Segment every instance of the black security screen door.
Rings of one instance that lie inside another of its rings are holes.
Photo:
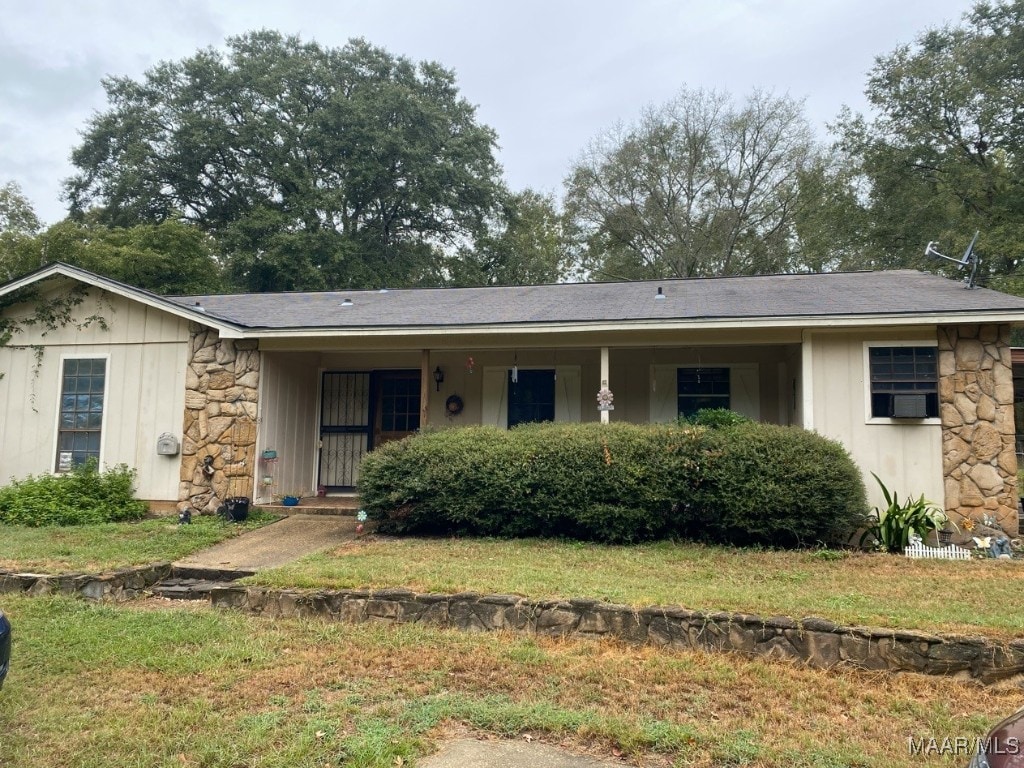
[[[330,489],[349,489],[357,485],[359,462],[369,449],[371,400],[370,372],[325,372],[322,379],[320,483]]]
[[[550,421],[555,421],[555,370],[518,370],[515,382],[510,370],[508,377],[508,427],[510,428],[522,423]]]

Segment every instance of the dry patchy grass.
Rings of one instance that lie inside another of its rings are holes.
[[[823,672],[790,663],[702,653],[671,653],[613,643],[465,633],[420,626],[343,625],[303,621],[268,621],[204,608],[149,610],[95,606],[58,599],[10,598],[5,606],[16,624],[15,665],[0,702],[0,753],[11,768],[66,766],[262,766],[393,766],[431,751],[450,732],[464,729],[499,737],[531,736],[606,756],[621,752],[628,764],[652,766],[856,766],[955,765],[964,761],[940,756],[910,757],[907,739],[980,736],[989,724],[1018,706],[1021,690],[911,675],[893,676],[846,670]]]
[[[1024,585],[1024,561],[927,561],[880,554],[830,552],[745,550],[676,543],[619,546],[536,540],[426,539],[387,539],[369,536],[331,552],[316,554],[280,569],[264,572],[249,581],[270,586],[312,588],[406,587],[427,593],[468,591],[519,594],[533,598],[586,597],[633,605],[678,604],[696,610],[722,610],[798,617],[817,615],[842,623],[971,633],[1006,638],[1024,635],[1024,613],[1014,609]]]

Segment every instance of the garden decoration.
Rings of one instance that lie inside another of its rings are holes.
[[[904,550],[904,554],[907,558],[918,559],[971,560],[973,555],[970,550],[955,545],[932,547],[924,545],[922,537],[915,533],[909,535],[908,543]]]
[[[367,515],[364,510],[360,509],[357,513],[356,518],[357,524],[355,529],[356,533],[362,533],[364,529],[364,524],[367,519]]]
[[[598,411],[610,411],[614,410],[613,400],[614,398],[613,394],[608,387],[602,387],[597,394]]]
[[[977,548],[977,551],[984,556],[999,559],[1013,559],[1013,553],[1010,541],[1007,536],[988,536],[986,537],[974,537],[973,540]]]

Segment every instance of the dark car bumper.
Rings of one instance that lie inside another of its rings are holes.
[[[10,659],[11,645],[11,626],[8,620],[2,612],[0,612],[0,687],[1,689],[8,672]]]

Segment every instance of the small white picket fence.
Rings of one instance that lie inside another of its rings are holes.
[[[972,559],[972,554],[970,550],[955,545],[951,545],[943,547],[933,547],[927,546],[918,541],[913,541],[905,548],[904,553],[906,557],[914,559],[935,559],[968,560]]]

